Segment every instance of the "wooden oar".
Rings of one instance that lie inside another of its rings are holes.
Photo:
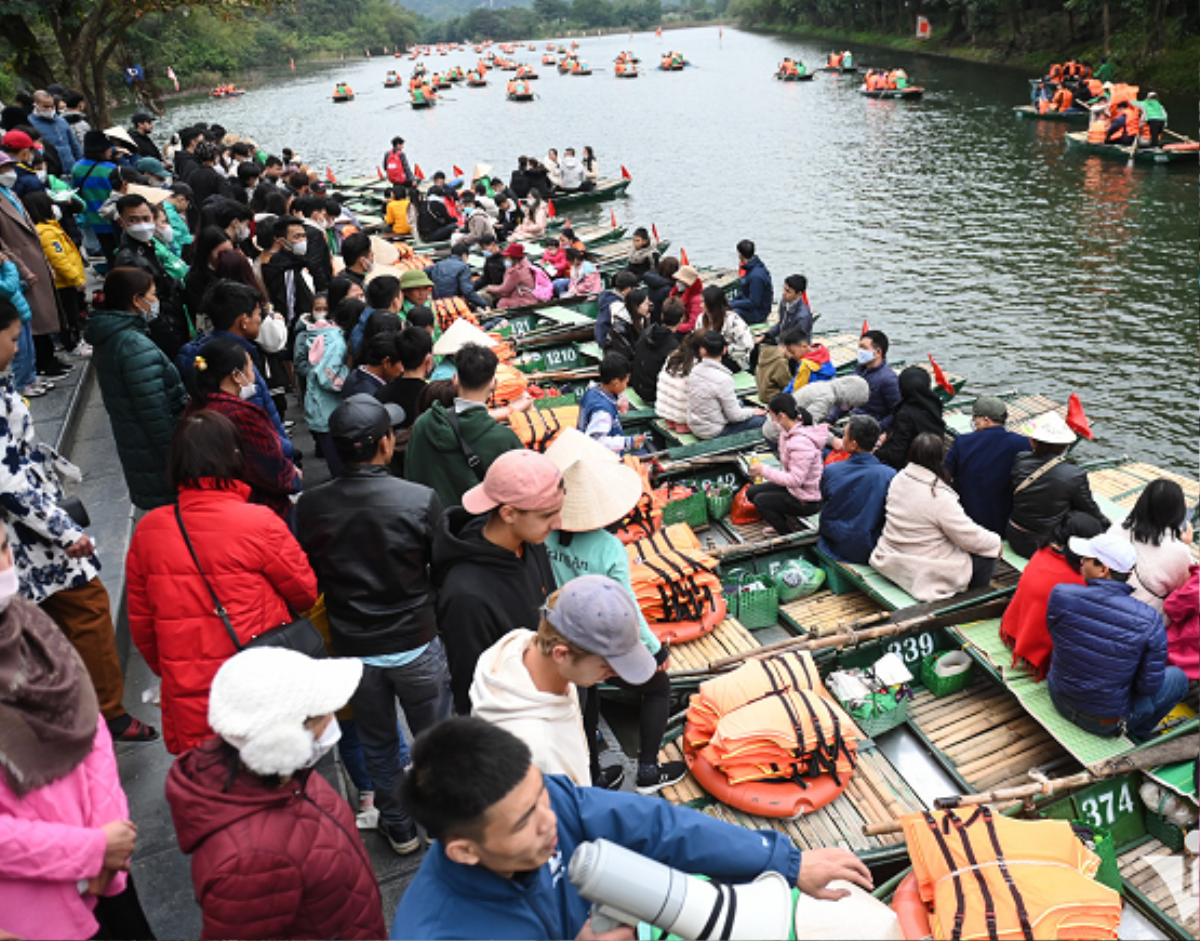
[[[1134,165],[1135,156],[1140,140],[1140,127],[1139,132],[1135,137],[1134,143],[1129,151],[1129,157],[1127,163],[1127,168],[1132,168]]]
[[[570,381],[581,379],[598,378],[599,374],[598,369],[581,369],[579,370],[534,372],[526,375],[528,381],[546,380],[551,381]]]
[[[763,659],[783,651],[799,652],[854,645],[919,629],[925,630],[994,618],[1002,614],[1009,602],[1008,597],[977,606],[939,614],[932,613],[858,631],[857,626],[878,622],[879,617],[875,616],[850,623],[842,632],[817,639],[796,638],[711,661],[706,668],[670,673],[671,680],[713,675],[750,660]]]
[[[724,558],[746,554],[759,554],[786,547],[813,544],[819,539],[819,533],[807,531],[796,533],[788,534],[757,542],[732,544],[708,548],[702,550],[709,556],[715,558]]]
[[[1192,139],[1171,130],[1167,128],[1163,128],[1163,133],[1169,134],[1183,142],[1188,143],[1195,143]]]
[[[934,803],[936,809],[945,810],[987,804],[1007,803],[1041,795],[1050,796],[1057,792],[1088,786],[1100,780],[1138,770],[1145,770],[1163,765],[1196,760],[1200,750],[1196,735],[1186,735],[1139,749],[1094,765],[1091,769],[1062,778],[1036,780],[1029,784],[1003,788],[984,793],[937,798]],[[863,826],[864,836],[880,836],[903,832],[901,824],[894,820]]]

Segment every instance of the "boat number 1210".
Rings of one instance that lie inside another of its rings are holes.
[[[1124,783],[1118,792],[1108,792],[1089,797],[1080,802],[1081,813],[1092,827],[1109,827],[1116,821],[1118,811],[1121,815],[1133,813],[1135,809],[1128,783]]]

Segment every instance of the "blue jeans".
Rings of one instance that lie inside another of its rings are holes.
[[[365,757],[355,721],[351,719],[339,722],[342,733],[338,748],[342,761],[357,791],[361,793],[365,791],[374,791],[374,787],[368,772]],[[410,756],[408,744],[402,731],[398,726],[397,733],[399,740],[399,760],[402,768],[410,764]]]
[[[36,377],[35,364],[36,359],[31,328],[31,321],[22,321],[18,342],[18,349],[10,367],[12,372],[14,384],[18,392],[33,383]]]
[[[1184,699],[1188,686],[1187,676],[1180,668],[1168,665],[1165,669],[1162,684],[1155,695],[1133,696],[1129,710],[1123,718],[1125,731],[1129,738],[1139,743],[1147,740],[1162,719]],[[1102,722],[1100,718],[1077,710],[1062,703],[1051,688],[1051,699],[1060,713],[1084,730],[1105,737],[1114,737],[1121,732],[1121,723]]]
[[[402,773],[397,731],[397,699],[403,709],[411,730],[415,736],[451,715],[452,701],[446,657],[440,639],[434,639],[417,659],[401,667],[386,669],[364,664],[362,680],[351,701],[369,775],[375,786],[375,804],[380,813],[381,825],[398,837],[414,830],[414,823],[400,806],[396,792]]]
[[[559,278],[553,280],[552,284],[555,296],[559,296],[566,292],[570,285],[570,278]]]
[[[744,421],[735,423],[727,424],[723,430],[717,437],[722,437],[734,435],[750,431],[761,428],[764,423],[766,417],[762,415],[758,415]]]

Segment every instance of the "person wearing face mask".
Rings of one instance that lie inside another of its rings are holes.
[[[370,236],[360,232],[349,236],[343,241],[341,248],[341,255],[344,266],[341,275],[364,288],[365,277],[374,269],[374,261],[373,250]]]
[[[887,432],[891,426],[894,413],[901,400],[898,375],[887,364],[887,353],[890,345],[886,334],[878,330],[868,330],[861,335],[854,373],[867,381],[870,391],[868,403],[854,409],[852,414],[868,415],[879,422],[881,430]]]
[[[314,196],[295,199],[292,204],[291,211],[300,217],[305,230],[307,251],[305,257],[307,265],[313,279],[315,291],[326,291],[333,276],[332,253],[327,236],[329,225],[325,198]]]
[[[219,159],[219,150],[216,144],[206,140],[198,143],[194,151],[194,155],[197,165],[186,178],[195,193],[195,205],[202,207],[210,197],[219,196],[232,199],[233,193],[227,178],[216,170],[216,165]]]
[[[309,231],[299,218],[287,215],[276,218],[272,224],[264,220],[263,225],[271,225],[274,244],[267,262],[261,266],[261,275],[273,309],[284,316],[293,335],[297,329],[297,318],[312,312],[314,293],[321,293],[314,287],[315,281],[308,263]]]
[[[206,225],[198,232],[193,263],[183,282],[183,294],[185,305],[193,323],[202,332],[207,332],[211,327],[211,320],[204,304],[205,294],[216,279],[215,268],[220,257],[234,249],[232,241],[223,229],[216,225]]]
[[[407,326],[395,336],[395,350],[403,372],[373,394],[382,402],[398,405],[405,412],[405,419],[398,427],[398,441],[391,465],[392,472],[397,476],[404,477],[404,463],[410,431],[418,415],[417,400],[428,384],[428,378],[434,367],[433,340],[429,331],[419,327]]]
[[[58,114],[52,95],[42,89],[33,94],[34,108],[28,122],[42,134],[46,145],[54,147],[60,158],[64,175],[70,175],[75,162],[83,156],[83,149],[70,124]]]
[[[115,267],[139,267],[153,278],[159,305],[149,323],[149,335],[172,360],[183,344],[190,338],[191,330],[184,308],[184,287],[171,274],[158,255],[153,244],[156,230],[152,208],[146,198],[137,194],[126,194],[116,201],[117,217],[123,233],[114,263]]]
[[[153,278],[143,268],[121,267],[110,272],[104,282],[105,309],[92,311],[87,320],[83,337],[93,348],[92,360],[133,506],[144,511],[173,502],[176,494],[167,479],[167,459],[172,431],[187,402],[187,394],[174,364],[150,338],[151,318],[159,314],[159,303]]]
[[[19,198],[30,192],[43,192],[46,187],[45,182],[32,167],[35,143],[32,137],[23,130],[15,129],[5,133],[0,140],[0,148],[15,161],[15,178],[10,188]],[[45,166],[41,177],[45,177]]]
[[[379,887],[349,806],[314,767],[342,737],[334,713],[345,705],[360,683],[363,666],[356,658],[315,660],[279,647],[246,649],[225,663],[213,681],[208,713],[217,735],[181,757],[168,776],[166,792],[181,850],[191,856],[192,879],[203,920],[200,937],[315,938],[378,939],[386,935]]]
[[[60,338],[65,349],[80,357],[87,357],[91,352],[81,340],[82,324],[80,314],[86,307],[86,273],[82,256],[61,225],[61,211],[44,191],[25,194],[22,200],[31,219],[37,228],[45,257],[53,272],[56,293],[62,315]]]

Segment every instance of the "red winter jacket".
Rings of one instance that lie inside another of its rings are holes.
[[[208,695],[213,677],[223,662],[237,652],[222,622],[213,612],[213,602],[179,532],[173,505],[152,510],[137,525],[127,559],[127,605],[132,638],[152,671],[161,678],[162,726],[167,751],[178,755],[214,734],[208,724]],[[318,594],[315,576],[306,557],[285,524],[269,507],[247,504],[250,487],[238,482],[231,490],[182,488],[178,500],[192,545],[217,596],[225,608],[241,642],[293,618],[290,611],[304,612],[314,605]]]
[[[229,785],[228,751],[216,737],[181,756],[169,772],[166,789],[181,851],[191,856],[193,888],[204,918],[201,938],[284,939],[378,939],[387,937],[378,884],[349,807],[320,774],[303,769],[283,785],[272,785],[244,771]]]
[[[678,283],[673,287],[670,296],[681,298],[685,309],[684,318],[676,328],[676,332],[685,335],[694,331],[698,322],[704,311],[703,296],[702,298],[703,286],[702,281],[699,278],[681,292]]]

